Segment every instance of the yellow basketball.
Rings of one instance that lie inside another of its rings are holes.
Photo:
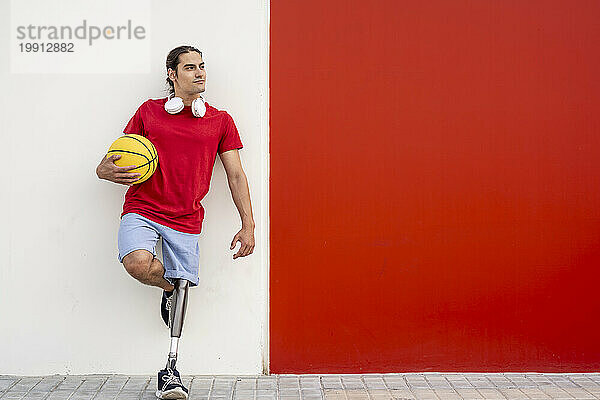
[[[158,165],[158,155],[154,146],[150,140],[143,136],[135,134],[127,134],[116,139],[108,150],[107,157],[116,154],[120,154],[121,158],[115,160],[115,165],[122,167],[136,165],[137,167],[126,172],[128,173],[141,173],[141,177],[132,184],[138,184],[147,180],[155,171]]]

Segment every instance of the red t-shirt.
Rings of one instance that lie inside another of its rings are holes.
[[[203,118],[194,117],[188,105],[178,114],[168,114],[163,107],[167,98],[147,100],[140,106],[123,131],[126,134],[134,133],[147,137],[154,145],[158,154],[158,166],[153,175],[143,183],[132,185],[126,193],[121,216],[129,212],[135,212],[153,221],[179,231],[197,234],[201,232],[204,209],[200,202],[208,191],[216,156],[226,151],[243,147],[239,134],[232,118],[226,111],[219,110],[205,102],[206,112]]]

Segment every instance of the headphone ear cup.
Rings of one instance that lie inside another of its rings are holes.
[[[165,102],[164,109],[170,114],[176,114],[180,112],[184,107],[184,105],[183,100],[179,97],[174,97]]]
[[[191,109],[194,116],[197,117],[202,117],[205,115],[206,111],[206,107],[204,103],[204,101],[201,97],[194,100],[193,100]]]

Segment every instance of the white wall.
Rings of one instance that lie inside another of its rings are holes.
[[[171,335],[158,314],[161,289],[141,284],[128,275],[117,259],[117,231],[126,187],[97,179],[95,169],[111,142],[118,136],[139,104],[148,98],[164,95],[165,58],[169,50],[181,44],[192,44],[203,51],[207,70],[206,100],[212,105],[229,111],[237,124],[244,146],[240,153],[249,184],[256,227],[256,249],[251,256],[233,260],[229,244],[241,225],[221,162],[217,159],[209,192],[202,202],[206,210],[201,238],[200,285],[191,290],[177,365],[182,374],[262,374],[268,363],[268,2],[264,0],[209,1],[185,0],[166,2],[151,0],[151,73],[103,74],[49,74],[11,74],[6,58],[0,64],[0,131],[0,211],[0,374],[22,375],[111,373],[134,374],[154,374],[165,365]],[[10,2],[2,0],[0,4],[0,51],[9,54]]]

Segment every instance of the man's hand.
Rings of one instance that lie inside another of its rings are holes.
[[[240,248],[237,253],[233,255],[233,259],[246,256],[252,253],[255,247],[254,230],[250,228],[242,228],[234,237],[230,247],[230,249],[234,249],[238,240],[241,244]]]
[[[134,164],[133,166],[119,167],[113,161],[121,158],[121,154],[114,154],[109,157],[105,156],[98,166],[96,170],[97,175],[100,179],[104,179],[112,182],[130,186],[142,175],[139,173],[127,173],[126,171],[137,168]]]

